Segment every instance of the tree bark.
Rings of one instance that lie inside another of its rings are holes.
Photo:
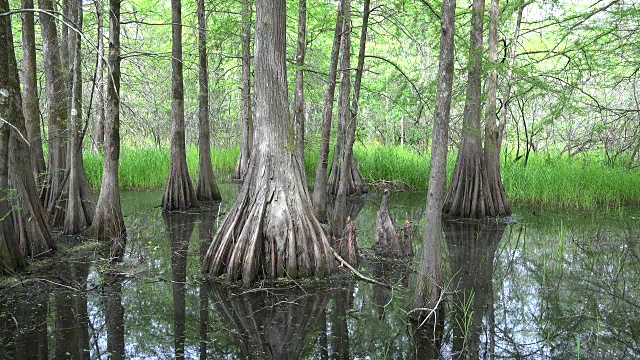
[[[71,60],[70,67],[73,77],[71,82],[72,88],[70,117],[71,121],[71,142],[69,147],[70,157],[69,172],[67,184],[67,207],[65,213],[64,226],[63,230],[65,234],[76,234],[91,225],[95,212],[95,205],[92,192],[89,186],[84,170],[82,151],[83,132],[82,125],[82,88],[81,65],[81,38],[79,32],[69,32],[68,38],[70,47],[74,51],[70,55]],[[73,20],[80,32],[82,28],[83,12],[81,0],[75,0],[71,7]]]
[[[211,159],[209,108],[209,93],[208,70],[208,63],[206,47],[206,30],[205,7],[204,0],[197,0],[197,11],[199,31],[199,46],[198,44],[199,55],[199,156],[198,177],[196,189],[196,196],[199,201],[218,201],[222,199],[220,193],[213,170]]]
[[[419,276],[417,276],[416,285],[413,302],[413,309],[433,309],[437,307],[442,293],[441,242],[442,236],[442,209],[445,192],[447,149],[448,151],[448,138],[454,69],[454,58],[455,12],[456,0],[444,0],[442,7],[438,79],[436,94],[436,107],[432,138],[430,168],[426,210],[426,219],[423,238],[423,253],[421,258]],[[410,314],[412,318],[422,322],[430,310],[418,310]],[[433,319],[432,324],[439,319]]]
[[[48,164],[46,185],[41,197],[49,215],[52,226],[56,227],[62,225],[64,219],[65,197],[61,196],[64,189],[64,175],[67,165],[67,143],[68,111],[66,83],[66,70],[61,59],[61,55],[66,53],[67,48],[60,43],[57,28],[53,17],[45,12],[39,12],[43,40],[45,76],[48,102]],[[54,11],[53,0],[38,0],[40,9],[46,11]]]
[[[241,85],[242,107],[242,140],[238,160],[233,174],[232,179],[239,181],[243,181],[247,171],[252,153],[254,131],[254,127],[251,109],[251,77],[250,60],[251,16],[251,9],[250,0],[243,0],[242,5],[242,76]]]
[[[50,253],[56,249],[46,215],[39,201],[34,177],[32,171],[31,159],[28,146],[25,140],[26,129],[22,106],[19,75],[14,50],[10,19],[5,22],[7,56],[5,64],[7,75],[6,79],[7,87],[2,96],[8,97],[8,119],[6,123],[11,127],[9,142],[9,164],[8,168],[13,170],[9,173],[9,187],[15,189],[17,196],[12,199],[12,205],[13,227],[18,237],[18,242],[23,255],[35,257]],[[3,7],[9,9],[8,4],[4,1]]]
[[[40,119],[39,100],[37,90],[36,46],[35,37],[34,12],[27,11],[22,14],[23,19],[22,26],[23,70],[23,88],[24,94],[23,103],[23,107],[26,123],[27,137],[29,141],[33,171],[38,183],[42,180],[43,175],[46,171],[40,126]],[[23,9],[34,9],[34,5],[33,0],[22,0],[22,5]]]
[[[123,254],[126,237],[126,231],[121,208],[118,175],[120,151],[120,117],[119,113],[120,95],[120,0],[110,0],[109,21],[109,43],[108,90],[107,94],[108,114],[106,125],[105,154],[103,168],[103,175],[99,198],[97,203],[95,216],[92,225],[92,232],[99,241],[111,241],[111,259],[120,259]]]
[[[454,172],[451,183],[445,198],[443,212],[447,217],[470,218],[479,218],[507,215],[510,213],[506,209],[502,212],[498,201],[493,195],[491,187],[495,185],[489,181],[486,162],[483,153],[481,135],[481,101],[482,46],[484,0],[474,0],[472,6],[468,76],[462,134],[462,139]]]
[[[298,168],[294,151],[291,147],[293,136],[289,131],[288,93],[286,75],[286,0],[258,0],[256,7],[256,33],[254,53],[256,100],[256,133],[262,134],[255,141],[248,171],[241,191],[236,202],[219,228],[209,248],[202,268],[211,275],[216,276],[223,274],[230,280],[242,279],[246,284],[251,283],[261,274],[273,278],[286,276],[292,278],[313,276],[320,277],[332,272],[335,266],[328,240],[313,212],[307,189]]]
[[[343,71],[341,79],[338,136],[334,153],[334,160],[329,178],[329,189],[332,194],[335,189],[336,199],[336,205],[334,210],[338,211],[346,206],[346,197],[356,193],[366,192],[366,186],[353,157],[353,145],[355,141],[356,119],[364,61],[370,1],[364,0],[363,21],[357,69],[354,87],[354,94],[352,108],[348,109],[350,87],[349,83],[350,77],[349,73],[350,43],[350,31],[346,31],[350,24],[350,17],[345,15],[345,35],[342,39],[344,46],[341,50]],[[340,213],[334,213],[333,218],[339,222]],[[339,148],[343,155],[335,155],[340,153]],[[345,133],[341,132],[341,128]]]
[[[97,23],[97,42],[98,46],[97,53],[96,74],[95,87],[97,88],[96,97],[96,116],[93,129],[91,151],[96,152],[103,152],[104,138],[105,111],[104,92],[105,87],[104,84],[104,37],[103,24],[104,26],[103,13],[104,5],[103,0],[95,0]]]
[[[10,273],[26,264],[18,243],[19,240],[14,229],[12,210],[10,202],[9,179],[9,155],[10,125],[15,122],[10,111],[12,107],[11,101],[14,100],[15,94],[20,89],[11,89],[9,78],[9,41],[13,42],[9,16],[0,16],[0,274]],[[9,11],[8,1],[0,0],[0,13]]]
[[[345,196],[366,192],[366,186],[353,157],[353,144],[355,140],[355,134],[356,126],[354,109],[349,107],[351,87],[350,74],[351,25],[350,10],[350,1],[345,1],[344,22],[343,34],[340,53],[341,75],[338,115],[338,130],[332,165],[328,181],[328,193],[336,195],[340,201],[342,191]],[[363,66],[366,38],[368,15],[368,9],[364,14],[359,56],[359,65]],[[360,78],[355,84],[360,87],[362,72],[360,72]],[[354,86],[354,103],[357,107],[356,95]],[[370,5],[366,1],[364,6]]]
[[[298,35],[296,61],[296,78],[294,96],[294,110],[293,119],[295,135],[296,153],[300,168],[303,178],[306,183],[306,176],[304,152],[305,148],[305,129],[304,106],[304,71],[306,47],[306,0],[299,0],[298,23]]]
[[[489,60],[491,68],[487,75],[486,86],[485,127],[485,135],[484,156],[488,179],[488,190],[491,194],[497,214],[508,214],[511,212],[510,205],[506,196],[500,172],[500,160],[501,140],[504,127],[503,122],[497,123],[496,105],[497,101],[497,70],[496,68],[498,55],[497,51],[498,37],[499,7],[499,0],[491,0],[488,53]]]
[[[313,197],[313,203],[314,213],[322,220],[327,220],[327,176],[328,160],[331,126],[337,74],[337,67],[343,30],[344,3],[348,0],[339,0],[338,5],[336,25],[332,47],[327,90],[325,94],[322,131],[322,135],[317,164]]]
[[[171,106],[172,124],[171,157],[170,168],[162,202],[163,211],[185,210],[197,205],[197,200],[189,173],[186,160],[185,137],[183,66],[182,61],[182,34],[181,11],[181,0],[171,0],[172,10],[172,101]]]

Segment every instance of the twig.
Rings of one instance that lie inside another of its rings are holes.
[[[362,280],[365,281],[378,285],[388,288],[392,288],[393,287],[389,284],[380,282],[380,281],[364,276],[364,275],[354,268],[348,263],[331,247],[331,251],[332,251],[335,258],[339,261],[353,273],[357,277]]]

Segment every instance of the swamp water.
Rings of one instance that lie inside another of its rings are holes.
[[[482,226],[447,221],[441,250],[445,285],[443,326],[434,342],[432,330],[416,332],[407,320],[421,247],[425,195],[421,193],[392,194],[390,212],[399,229],[406,218],[411,221],[415,258],[410,262],[385,262],[374,257],[371,248],[380,195],[371,194],[352,204],[362,258],[359,268],[366,275],[395,284],[392,290],[368,283],[350,280],[348,275],[323,281],[265,282],[253,289],[201,282],[200,263],[219,222],[235,195],[235,185],[221,184],[225,204],[191,213],[163,215],[160,208],[161,192],[124,192],[122,200],[129,237],[124,264],[107,266],[104,251],[89,240],[62,237],[58,256],[33,263],[29,273],[0,280],[0,359],[80,358],[85,359],[164,359],[168,358],[209,359],[261,358],[272,359],[354,359],[501,358],[599,358],[616,359],[640,357],[640,214],[637,207],[600,213],[572,211],[550,212],[529,208],[515,208],[514,223]]]

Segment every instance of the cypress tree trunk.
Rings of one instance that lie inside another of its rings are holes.
[[[0,243],[0,274],[12,272],[25,264],[23,255],[18,246],[18,238],[14,229],[11,205],[9,201],[11,194],[9,187],[9,150],[10,128],[3,120],[0,124]],[[9,41],[12,41],[12,35],[10,31],[10,16],[0,16],[0,118],[7,119],[12,123],[16,121],[11,116],[10,110],[12,106],[11,102],[15,96],[16,89],[10,89],[9,72]],[[9,11],[8,1],[0,0],[0,13]]]
[[[172,102],[171,106],[172,122],[171,155],[170,168],[162,202],[163,211],[185,210],[197,205],[197,200],[188,170],[186,159],[184,113],[184,94],[182,54],[181,0],[171,0],[172,10]]]
[[[6,15],[3,20],[4,41],[2,45],[6,51],[2,51],[6,56],[0,65],[7,76],[4,77],[5,85],[4,89],[0,89],[0,95],[8,105],[3,107],[10,126],[8,167],[11,171],[8,179],[9,187],[17,190],[12,206],[13,229],[18,238],[18,244],[23,255],[35,257],[50,253],[55,247],[46,216],[39,201],[35,181],[33,175],[29,148],[25,140],[26,131],[25,120],[22,109],[22,101],[20,91],[20,83],[14,49],[10,18]],[[1,0],[0,8],[9,9],[8,2]]]
[[[336,25],[332,47],[327,90],[325,94],[322,131],[322,135],[317,164],[313,197],[313,204],[314,212],[319,219],[323,220],[327,220],[327,177],[329,146],[333,108],[335,93],[338,61],[343,28],[344,4],[346,0],[339,0],[338,5]]]
[[[295,135],[296,150],[296,154],[300,167],[303,178],[306,183],[306,176],[304,152],[305,142],[304,94],[304,72],[303,68],[305,63],[306,43],[306,0],[299,0],[298,23],[298,33],[296,63],[297,69],[294,96],[294,110],[293,119]]]
[[[67,48],[60,43],[54,18],[44,12],[39,12],[43,40],[44,64],[48,105],[48,162],[46,186],[41,197],[49,215],[51,224],[55,227],[62,225],[64,218],[64,210],[66,206],[64,201],[66,197],[62,195],[64,188],[65,178],[64,174],[67,167],[67,142],[68,114],[66,74],[67,70],[61,58],[66,55]],[[40,9],[46,11],[54,11],[53,0],[38,0]],[[61,33],[65,33],[64,29]]]
[[[43,176],[46,170],[40,128],[40,121],[39,100],[37,92],[37,79],[36,62],[34,13],[27,11],[22,14],[23,19],[22,26],[23,70],[23,88],[24,92],[23,107],[26,124],[27,136],[29,141],[32,165],[34,175],[39,183]],[[34,5],[33,0],[22,0],[22,5],[23,9],[34,9]]]
[[[92,225],[92,232],[99,241],[111,241],[111,258],[116,259],[122,258],[126,237],[126,231],[120,203],[118,176],[120,149],[120,117],[119,113],[120,95],[120,0],[110,0],[109,21],[110,26],[109,35],[109,64],[107,101],[108,105],[108,115],[106,125],[106,141],[102,181],[99,198],[97,203],[95,216]]]
[[[499,0],[491,0],[488,53],[489,60],[491,67],[486,80],[486,89],[487,95],[485,110],[485,133],[484,158],[486,166],[488,179],[488,189],[494,202],[494,206],[495,210],[498,215],[506,215],[512,213],[505,192],[500,173],[500,155],[502,136],[504,125],[502,122],[498,125],[496,112],[497,72],[496,68],[498,53],[497,55],[499,11]]]
[[[211,160],[209,109],[208,63],[206,47],[206,31],[205,8],[204,0],[197,0],[197,11],[199,31],[199,43],[198,47],[199,53],[199,153],[198,179],[196,189],[196,196],[199,201],[215,201],[222,200],[213,171]]]
[[[414,312],[409,315],[414,319],[422,323],[429,311],[424,309],[432,309],[436,308],[441,297],[442,281],[441,254],[442,224],[442,209],[445,192],[447,149],[448,151],[448,137],[454,68],[454,45],[456,0],[444,0],[442,8],[438,80],[436,95],[436,106],[431,149],[430,169],[423,243],[423,253],[421,258],[419,276],[417,277],[413,305]],[[441,319],[430,319],[432,324]]]
[[[443,212],[446,216],[464,218],[477,218],[500,215],[491,191],[482,147],[481,130],[481,95],[482,55],[484,0],[474,0],[472,4],[472,13],[470,37],[469,65],[462,134],[462,139],[454,172],[444,203]]]
[[[103,0],[96,0],[95,2],[97,22],[97,53],[96,74],[95,87],[97,88],[96,97],[96,111],[92,137],[91,151],[96,152],[103,152],[104,136],[105,112],[104,95],[104,79],[103,75],[104,71],[104,38],[103,28],[104,20],[103,11],[104,5]]]
[[[81,41],[80,34],[74,31],[69,33],[70,50],[72,48],[70,67],[73,77],[71,82],[72,88],[70,119],[71,119],[71,140],[69,148],[70,158],[67,192],[68,196],[63,230],[65,234],[77,234],[83,229],[91,225],[95,212],[95,206],[92,193],[85,176],[82,153],[83,130],[82,125],[82,91],[81,68]],[[75,0],[71,7],[73,19],[79,30],[82,29],[83,12],[81,0]]]
[[[261,273],[272,278],[288,276],[292,278],[314,276],[321,277],[333,271],[335,266],[328,240],[313,212],[307,189],[299,171],[294,152],[290,145],[293,141],[293,135],[289,131],[288,97],[285,60],[286,54],[285,30],[286,24],[286,0],[258,0],[256,8],[255,71],[256,103],[256,130],[261,136],[256,138],[248,172],[236,202],[219,228],[208,250],[203,266],[204,271],[214,276],[225,274],[229,280],[241,279],[246,283],[252,283]]]
[[[343,193],[347,196],[363,192],[366,192],[366,186],[357,166],[353,158],[353,144],[355,140],[355,133],[356,125],[354,117],[355,115],[349,106],[351,89],[350,72],[351,27],[350,8],[350,1],[346,0],[344,7],[344,17],[343,34],[341,42],[340,58],[341,68],[341,77],[339,97],[338,120],[338,130],[331,171],[330,171],[328,183],[328,193],[337,195],[340,200],[340,187],[344,186]],[[362,62],[364,60],[364,45],[361,41]],[[363,29],[364,42],[366,43],[366,23]],[[354,93],[354,102],[357,107],[357,101]],[[341,185],[343,176],[345,183]]]
[[[248,169],[250,159],[252,155],[254,128],[251,109],[251,90],[250,48],[251,26],[251,15],[250,0],[243,0],[242,5],[242,74],[241,86],[242,106],[242,140],[238,160],[232,177],[234,180],[243,181]]]
[[[340,117],[338,139],[334,156],[338,151],[340,143],[340,129],[346,127],[346,133],[342,137],[343,143],[341,147],[343,156],[338,155],[337,162],[335,155],[332,171],[329,177],[330,190],[336,187],[336,204],[333,217],[341,226],[343,221],[340,217],[339,211],[346,206],[346,197],[355,193],[366,192],[366,186],[353,158],[353,145],[355,140],[356,120],[364,61],[370,1],[364,0],[363,20],[358,61],[354,89],[352,108],[348,108],[350,86],[349,81],[350,35],[346,30],[350,20],[349,16],[345,16],[345,35],[342,39],[344,46],[341,51],[343,58],[343,64],[342,80],[340,90],[340,104],[339,113]],[[339,172],[333,171],[337,168]]]

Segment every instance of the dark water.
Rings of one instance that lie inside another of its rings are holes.
[[[591,213],[575,211],[547,212],[529,208],[516,209],[516,223],[480,226],[454,222],[446,223],[442,249],[445,283],[443,328],[434,342],[432,331],[415,331],[407,319],[418,261],[389,263],[375,258],[370,251],[380,196],[370,195],[352,206],[363,258],[360,268],[366,275],[387,280],[396,285],[393,291],[367,283],[352,281],[346,276],[326,281],[301,280],[296,283],[267,283],[252,289],[201,282],[199,263],[228,203],[196,213],[163,215],[159,207],[161,192],[130,192],[122,195],[129,236],[125,262],[116,266],[106,265],[104,251],[89,239],[61,238],[62,250],[55,258],[34,263],[30,273],[0,281],[0,359],[94,358],[162,359],[180,357],[199,359],[267,358],[272,359],[409,359],[442,358],[636,358],[640,357],[640,213],[637,208]],[[391,197],[391,212],[399,227],[406,218],[413,222],[412,230],[416,255],[421,253],[422,213],[426,196],[421,193],[400,193]],[[222,185],[227,199],[234,196],[235,186]]]

